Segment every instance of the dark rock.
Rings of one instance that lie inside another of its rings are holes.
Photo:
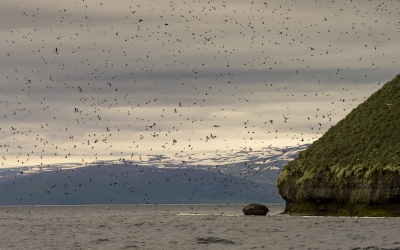
[[[199,237],[198,239],[197,237],[197,243],[200,244],[210,244],[214,243],[227,244],[235,245],[236,243],[234,241],[220,238],[216,237],[207,237],[203,238]]]
[[[269,211],[268,207],[264,205],[256,203],[252,203],[243,208],[243,211],[245,215],[258,215],[265,216]]]

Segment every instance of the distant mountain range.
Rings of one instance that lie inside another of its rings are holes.
[[[115,162],[99,162],[84,166],[78,164],[46,166],[35,166],[4,169],[0,170],[0,205],[61,205],[84,204],[201,204],[242,203],[258,202],[263,203],[285,202],[278,193],[276,183],[278,175],[285,164],[296,157],[299,151],[304,150],[308,145],[303,146],[282,149],[276,148],[270,148],[260,151],[245,150],[228,154],[204,155],[200,158],[194,155],[188,158],[147,155],[145,160],[138,162],[131,162],[121,158]]]

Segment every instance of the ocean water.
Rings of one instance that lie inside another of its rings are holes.
[[[151,215],[156,216],[168,215],[189,216],[201,216],[242,216],[243,214],[242,209],[248,204],[178,204],[180,205],[172,204],[122,204],[118,205],[52,205],[12,206],[0,206],[0,212],[3,213],[11,212],[15,214],[19,213],[22,215],[27,213],[32,215],[36,214],[44,217],[60,215],[61,214],[65,216],[85,216],[86,213],[102,215],[115,213],[120,215],[139,216],[147,216]],[[269,209],[268,215],[273,216],[278,215],[284,211],[285,204],[265,204]]]
[[[348,249],[391,250],[400,249],[400,218],[337,217],[291,216],[281,214],[284,208],[284,204],[265,204],[271,209],[267,216],[245,216],[242,211],[243,205],[232,204],[210,205],[96,205],[74,206],[0,206],[0,249]]]

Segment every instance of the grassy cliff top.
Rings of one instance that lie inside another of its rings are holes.
[[[308,178],[312,179],[313,174],[317,171],[321,170],[343,175],[349,175],[354,174],[361,175],[367,178],[373,173],[372,169],[379,171],[384,170],[390,170],[400,173],[400,74],[387,83],[356,108],[351,111],[346,117],[334,126],[331,127],[321,138],[316,141],[305,150],[301,152],[297,158],[286,165],[280,177],[280,182],[284,181],[292,174],[296,172],[308,173]]]

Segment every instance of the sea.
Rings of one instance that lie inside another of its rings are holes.
[[[267,216],[245,216],[241,210],[248,204],[201,204],[171,205],[167,204],[147,205],[118,205],[19,206],[0,206],[0,249],[164,249],[341,249],[400,250],[400,218],[306,216],[290,216],[283,213],[285,204],[266,204],[270,210]]]
[[[249,204],[168,204],[113,204],[101,205],[95,204],[97,205],[44,205],[0,206],[0,212],[5,213],[3,211],[24,214],[28,211],[28,212],[41,214],[43,216],[52,216],[59,214],[74,216],[78,216],[80,214],[92,213],[109,214],[113,212],[120,214],[139,215],[147,216],[148,215],[160,215],[194,216],[198,215],[205,216],[239,216],[243,215],[242,209]],[[265,204],[269,209],[268,216],[274,216],[283,213],[286,204],[275,203],[273,204]]]

